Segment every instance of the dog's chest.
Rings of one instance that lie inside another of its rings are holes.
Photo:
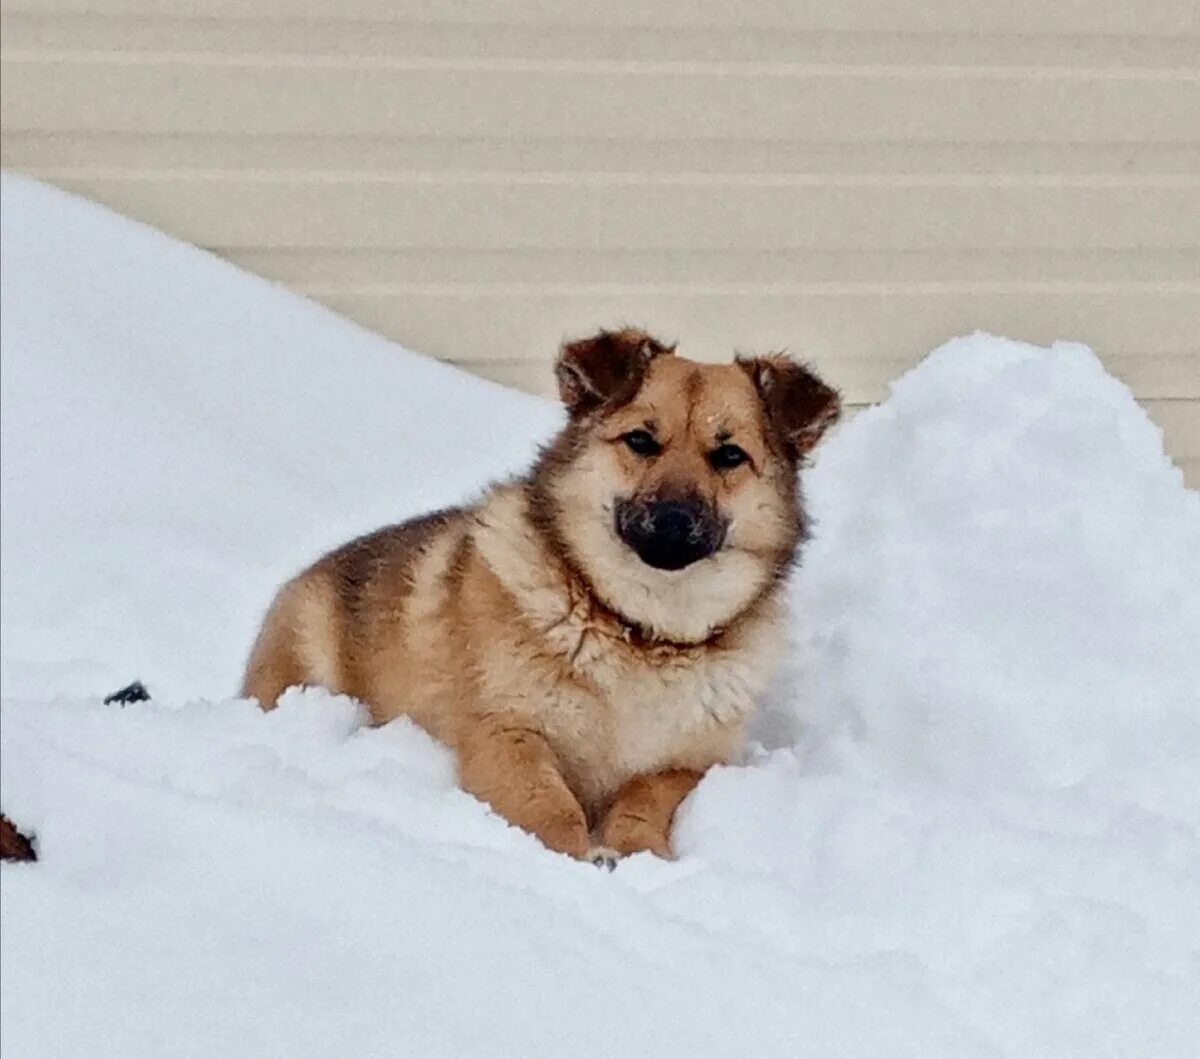
[[[755,707],[769,673],[770,659],[749,645],[733,648],[707,646],[684,649],[657,647],[643,648],[597,635],[579,649],[572,664],[595,692],[595,706],[606,714],[607,739],[592,744],[586,756],[606,759],[595,763],[623,777],[675,766],[702,768],[727,756],[740,737],[741,727]]]

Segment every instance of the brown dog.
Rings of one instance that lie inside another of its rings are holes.
[[[569,421],[524,479],[491,489],[476,506],[435,513],[358,539],[329,554],[283,587],[268,614],[249,663],[243,691],[269,709],[289,685],[316,685],[360,698],[379,724],[406,715],[456,750],[462,786],[552,849],[591,859],[648,850],[668,857],[672,814],[709,766],[737,759],[746,721],[770,677],[784,641],[781,585],[805,531],[797,484],[797,464],[839,414],[838,395],[802,366],[778,356],[707,366],[683,359],[644,333],[626,329],[565,345],[556,370]]]

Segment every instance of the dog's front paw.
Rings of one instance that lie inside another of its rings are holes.
[[[653,825],[638,816],[618,812],[609,816],[602,830],[602,837],[606,848],[615,851],[618,858],[642,852],[649,852],[662,859],[672,859],[668,836]]]
[[[588,862],[606,871],[613,871],[624,854],[607,846],[593,846],[587,853],[584,858]]]

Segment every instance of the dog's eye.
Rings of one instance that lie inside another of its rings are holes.
[[[662,447],[656,439],[646,430],[639,429],[624,434],[621,439],[630,450],[639,456],[648,457],[654,456],[662,452]]]
[[[712,467],[719,471],[729,470],[737,467],[747,461],[749,457],[745,451],[736,445],[727,443],[719,446],[709,454],[709,461]]]

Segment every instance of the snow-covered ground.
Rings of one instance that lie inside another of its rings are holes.
[[[406,722],[368,730],[354,702],[297,692],[270,716],[229,697],[262,608],[283,576],[346,535],[462,497],[523,463],[558,421],[558,410],[422,359],[211,257],[80,201],[10,176],[3,181],[2,438],[2,808],[38,836],[40,863],[2,867],[2,1052],[13,1059],[84,1056],[651,1055],[1195,1057],[1200,1040],[1200,503],[1162,453],[1160,433],[1086,349],[1062,344],[1049,351],[979,335],[944,346],[829,441],[805,481],[818,528],[794,585],[796,647],[746,765],[713,772],[680,812],[677,863],[633,857],[609,875],[547,852],[456,789],[447,753]],[[99,697],[138,676],[150,685],[155,703],[104,708]]]

